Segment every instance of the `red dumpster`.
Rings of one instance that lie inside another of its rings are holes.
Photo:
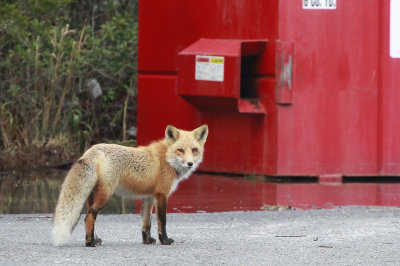
[[[165,125],[172,124],[181,128],[191,129],[202,123],[209,124],[210,133],[207,141],[205,158],[200,170],[211,172],[299,176],[357,176],[400,175],[400,70],[400,0],[229,0],[169,0],[140,0],[139,7],[138,141],[141,146],[163,136]]]

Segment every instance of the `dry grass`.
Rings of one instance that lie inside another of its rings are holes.
[[[68,122],[71,105],[79,92],[76,86],[77,81],[80,77],[75,74],[75,69],[78,64],[78,59],[86,40],[85,28],[80,32],[75,42],[74,38],[78,34],[67,26],[54,32],[51,42],[53,49],[53,54],[41,54],[41,40],[37,36],[34,49],[28,50],[27,59],[24,63],[25,71],[25,77],[18,77],[15,73],[9,73],[9,83],[20,84],[16,89],[15,97],[7,101],[0,97],[0,131],[2,139],[1,143],[3,148],[0,152],[0,168],[16,167],[15,161],[19,161],[21,165],[37,160],[39,164],[42,161],[55,162],[54,158],[69,159],[69,150],[76,150],[77,140],[68,128]],[[11,64],[17,63],[10,57],[10,70],[19,67]],[[25,78],[28,82],[17,82],[20,78]],[[69,55],[64,53],[70,49]],[[30,63],[29,58],[34,58]],[[47,63],[42,62],[47,58]],[[67,158],[59,158],[64,156]]]

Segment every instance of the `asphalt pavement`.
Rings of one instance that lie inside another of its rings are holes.
[[[4,215],[0,216],[0,265],[69,265],[73,264],[112,265],[326,265],[400,265],[400,208],[388,207],[340,207],[335,209],[240,212],[206,213],[187,214],[183,213],[167,214],[167,233],[176,242],[170,246],[160,245],[158,241],[156,245],[142,245],[141,240],[141,218],[138,214],[116,215],[97,215],[96,232],[103,241],[102,245],[92,248],[84,246],[84,224],[82,215],[67,244],[60,247],[53,246],[51,240],[52,214],[36,214]],[[153,213],[153,222],[152,235],[156,236],[156,220]]]

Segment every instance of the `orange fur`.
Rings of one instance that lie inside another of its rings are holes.
[[[84,201],[87,200],[88,206],[88,212],[86,216],[86,245],[93,246],[102,241],[94,236],[94,225],[97,214],[105,205],[119,184],[131,190],[136,195],[140,195],[145,198],[145,209],[143,213],[143,243],[149,244],[156,242],[150,235],[150,217],[154,199],[156,203],[159,238],[162,244],[170,244],[174,241],[167,237],[165,226],[166,222],[165,214],[168,196],[176,189],[179,182],[189,177],[201,162],[203,157],[205,143],[208,133],[208,126],[204,125],[192,131],[180,130],[168,125],[165,132],[165,139],[152,143],[148,146],[134,148],[113,144],[97,144],[88,149],[76,164],[72,167],[63,184],[55,214],[53,230],[53,238],[56,245],[62,244],[68,237],[80,214]]]

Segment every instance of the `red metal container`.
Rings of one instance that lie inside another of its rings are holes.
[[[218,0],[140,0],[139,8],[138,143],[142,146],[162,136],[167,123],[187,130],[207,122],[210,130],[202,171],[214,172],[301,176],[400,175],[400,70],[399,41],[400,24],[390,14],[397,10],[400,0]]]

